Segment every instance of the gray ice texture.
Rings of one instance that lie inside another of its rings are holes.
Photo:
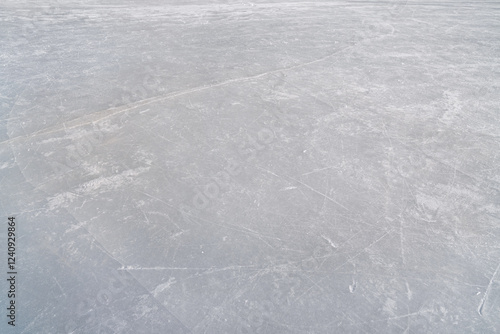
[[[181,333],[294,333],[500,333],[500,2],[496,1],[215,1],[190,0],[150,1],[20,1],[4,0],[0,5],[0,254],[0,333],[176,334]],[[13,214],[17,221],[17,327],[7,325],[7,218]]]

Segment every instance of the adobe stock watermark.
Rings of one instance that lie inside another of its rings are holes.
[[[220,197],[223,192],[230,188],[230,185],[235,182],[237,177],[243,172],[245,163],[249,163],[255,159],[259,153],[267,149],[277,138],[275,133],[279,133],[288,122],[285,115],[265,111],[262,117],[269,117],[271,120],[269,127],[264,127],[256,133],[246,135],[247,139],[240,143],[238,147],[239,159],[231,159],[223,169],[211,177],[211,181],[200,187],[194,187],[195,194],[190,202],[181,204],[179,210],[186,221],[192,222],[193,217],[199,215],[200,211],[207,209],[213,201]],[[393,33],[394,29],[390,24],[375,20],[371,20],[363,23],[363,28],[349,38],[348,43],[354,45],[358,45],[365,41],[378,37],[386,36]],[[350,57],[347,52],[346,57]]]
[[[361,22],[361,27],[354,32],[348,39],[347,43],[351,46],[356,46],[375,39],[392,35],[394,31],[394,27],[389,23],[384,20],[376,19],[368,19]]]
[[[81,165],[85,159],[89,157],[91,153],[95,150],[96,146],[103,142],[104,136],[104,130],[97,124],[92,126],[92,128],[85,132],[85,134],[76,139],[72,139],[72,143],[65,146],[64,149],[66,152],[63,160],[53,159],[49,161],[49,163],[55,176],[59,176],[68,172],[72,169]]]
[[[146,74],[142,76],[141,80],[130,89],[127,89],[121,93],[119,98],[115,98],[109,106],[115,108],[122,105],[126,105],[146,99],[152,96],[161,95],[167,91],[160,78],[161,69],[158,65],[154,66],[146,63],[143,68],[146,72]],[[149,55],[145,57],[145,61],[151,62],[153,58]]]
[[[409,0],[390,0],[388,3],[389,9],[388,7],[388,12],[391,16],[395,16],[401,14],[402,11],[407,7],[408,1]]]
[[[384,9],[381,16],[377,19],[376,17],[364,20],[363,19],[361,27],[348,39],[348,44],[352,46],[364,43],[377,38],[389,36],[394,34],[395,30],[394,26],[391,24],[390,19],[393,19],[402,14],[407,7],[408,0],[390,0],[384,4]]]
[[[236,179],[244,170],[244,164],[254,161],[259,153],[269,148],[272,143],[277,139],[277,133],[283,132],[283,127],[289,123],[285,115],[275,114],[266,111],[258,118],[263,119],[268,118],[270,126],[261,128],[261,129],[251,134],[247,134],[247,138],[238,145],[238,150],[239,158],[228,160],[227,164],[223,169],[212,176],[210,182],[201,187],[194,187],[195,194],[190,203],[184,203],[180,205],[179,209],[185,220],[192,221],[193,216],[197,216],[201,210],[207,209],[213,201],[220,197],[224,191],[228,190],[233,183],[237,182]]]

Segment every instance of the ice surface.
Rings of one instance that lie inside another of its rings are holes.
[[[33,2],[3,1],[0,7],[0,220],[15,214],[18,224],[18,304],[16,328],[9,327],[3,311],[0,333],[500,333],[500,107],[500,3],[492,1],[284,1],[61,1]],[[0,228],[2,262],[1,309],[6,307],[7,226]]]

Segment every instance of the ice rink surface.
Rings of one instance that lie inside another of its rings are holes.
[[[252,1],[84,1],[3,1],[0,5],[0,220],[1,333],[298,333],[500,333],[500,1]],[[17,265],[16,327],[7,325],[7,217],[15,215],[17,223]]]

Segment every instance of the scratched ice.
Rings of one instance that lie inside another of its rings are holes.
[[[9,327],[2,312],[1,333],[500,333],[500,81],[500,6],[498,2],[438,1],[251,1],[73,1],[20,2],[8,0],[0,4],[0,151],[1,219],[17,215],[19,287],[16,329]],[[6,228],[2,223],[0,248],[6,250]],[[5,298],[7,281],[2,277],[1,294]]]

